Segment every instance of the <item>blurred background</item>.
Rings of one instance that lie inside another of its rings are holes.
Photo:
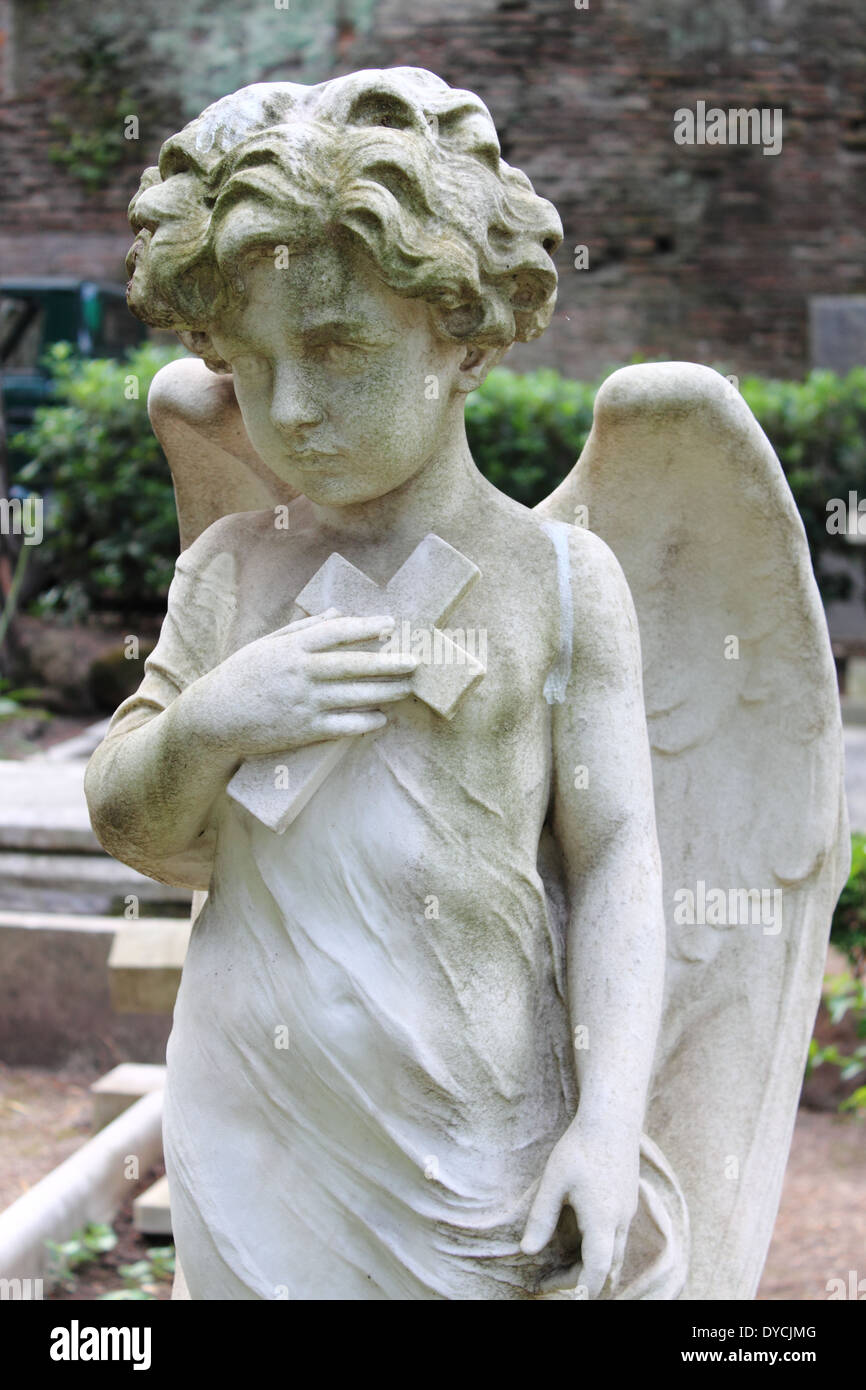
[[[501,489],[532,506],[571,468],[591,427],[593,395],[605,374],[629,361],[679,359],[702,362],[733,378],[776,448],[804,522],[832,636],[845,715],[855,866],[835,919],[828,978],[777,1233],[761,1297],[827,1298],[830,1279],[866,1272],[863,1122],[866,1106],[866,640],[866,516],[859,527],[857,501],[866,488],[866,41],[861,0],[564,0],[440,0],[428,7],[397,0],[187,0],[133,0],[98,7],[83,0],[0,0],[0,403],[0,847],[0,1114],[6,1122],[0,1157],[0,1209],[83,1145],[108,1114],[158,1084],[183,951],[188,895],[151,883],[104,856],[90,832],[80,787],[85,763],[114,707],[136,687],[158,631],[178,544],[170,473],[146,419],[146,391],[157,369],[182,349],[129,316],[123,296],[128,202],[164,139],[214,100],[252,81],[316,82],[357,68],[419,65],[479,94],[492,111],[506,161],[524,170],[564,221],[557,314],[541,340],[517,347],[468,404],[470,440],[479,466]],[[165,1296],[170,1269],[168,1204],[145,1200],[159,1174],[158,1162],[135,1189],[152,1216],[134,1217],[131,1199],[103,1220],[55,1235],[53,1297]],[[771,155],[759,144],[676,143],[675,112],[698,104],[779,112],[782,147]],[[109,1070],[111,1103],[92,1100],[90,1086]],[[845,524],[828,525],[834,498],[845,504]]]

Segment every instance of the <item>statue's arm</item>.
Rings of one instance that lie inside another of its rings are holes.
[[[615,1276],[637,1201],[639,1144],[661,1011],[664,978],[665,938],[649,744],[646,730],[637,621],[625,578],[612,552],[593,534],[575,528],[569,542],[574,609],[573,666],[565,701],[553,710],[553,828],[563,858],[569,901],[567,975],[580,1097],[577,1116],[550,1158],[527,1228],[527,1248],[539,1249],[550,1238],[564,1200],[574,1208],[583,1237],[583,1266],[573,1273],[596,1297],[609,1273]]]
[[[570,548],[575,615],[572,675],[565,702],[553,708],[554,789],[553,826],[565,866],[570,912],[568,935],[568,975],[572,1025],[587,1028],[589,1046],[575,1049],[582,1121],[610,1116],[612,1081],[615,1085],[617,1119],[635,1135],[641,1130],[660,1016],[665,966],[665,934],[649,740],[646,725],[637,619],[625,576],[611,551],[590,532],[576,530]]]
[[[179,560],[169,593],[168,608],[158,644],[146,663],[143,684],[116,712],[107,735],[88,764],[85,787],[91,818],[100,842],[114,856],[156,879],[206,889],[210,878],[214,838],[208,823],[213,805],[237,765],[237,759],[215,739],[208,740],[210,671],[219,661],[220,630],[234,600],[228,587],[219,583],[219,567],[207,564],[219,550],[209,533],[198,540]]]

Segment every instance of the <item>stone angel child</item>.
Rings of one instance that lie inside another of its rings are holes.
[[[533,513],[497,491],[474,466],[464,427],[464,401],[513,343],[537,337],[552,318],[561,227],[555,210],[503,159],[484,103],[419,68],[360,72],[315,86],[256,84],[218,102],[166,143],[131,205],[130,309],[149,324],[174,329],[196,357],[167,366],[154,381],[150,414],[173,469],[182,542],[162,633],[138,691],[120,707],[87,772],[93,826],[108,851],[154,878],[208,893],[193,926],[168,1052],[164,1147],[179,1261],[191,1299],[662,1299],[753,1296],[775,1215],[833,906],[847,867],[838,708],[827,636],[800,523],[773,451],[731,385],[710,370],[682,363],[624,369],[605,383],[585,454],[554,496]],[[784,924],[679,921],[672,896],[699,880],[743,903],[783,888]]]

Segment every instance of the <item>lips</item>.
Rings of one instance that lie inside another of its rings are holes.
[[[150,232],[146,230],[140,230],[127,254],[125,264],[126,271],[131,280],[134,274],[137,263],[141,255],[146,248],[151,236]]]
[[[292,452],[290,456],[292,462],[295,463],[302,468],[307,467],[314,467],[319,464],[340,457],[337,453],[333,452],[317,451],[307,451],[303,453]]]

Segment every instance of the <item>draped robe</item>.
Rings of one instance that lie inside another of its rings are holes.
[[[192,1299],[516,1299],[537,1297],[540,1278],[577,1258],[579,1237],[565,1214],[552,1241],[537,1257],[521,1254],[518,1245],[546,1158],[575,1115],[578,1097],[564,977],[567,908],[552,856],[520,850],[499,807],[408,722],[392,716],[382,734],[359,739],[283,835],[275,835],[223,793],[198,846],[170,861],[141,865],[156,877],[200,887],[203,861],[212,865],[208,899],[194,926],[169,1041],[164,1136],[177,1251]],[[166,620],[140,689],[117,711],[108,736],[113,741],[154,716],[242,642],[244,601],[231,557],[222,552],[202,567],[181,556],[171,589]],[[618,1297],[675,1297],[685,1220],[677,1181],[650,1140],[642,1144],[640,1208]],[[262,632],[274,630],[286,617],[257,615]]]

